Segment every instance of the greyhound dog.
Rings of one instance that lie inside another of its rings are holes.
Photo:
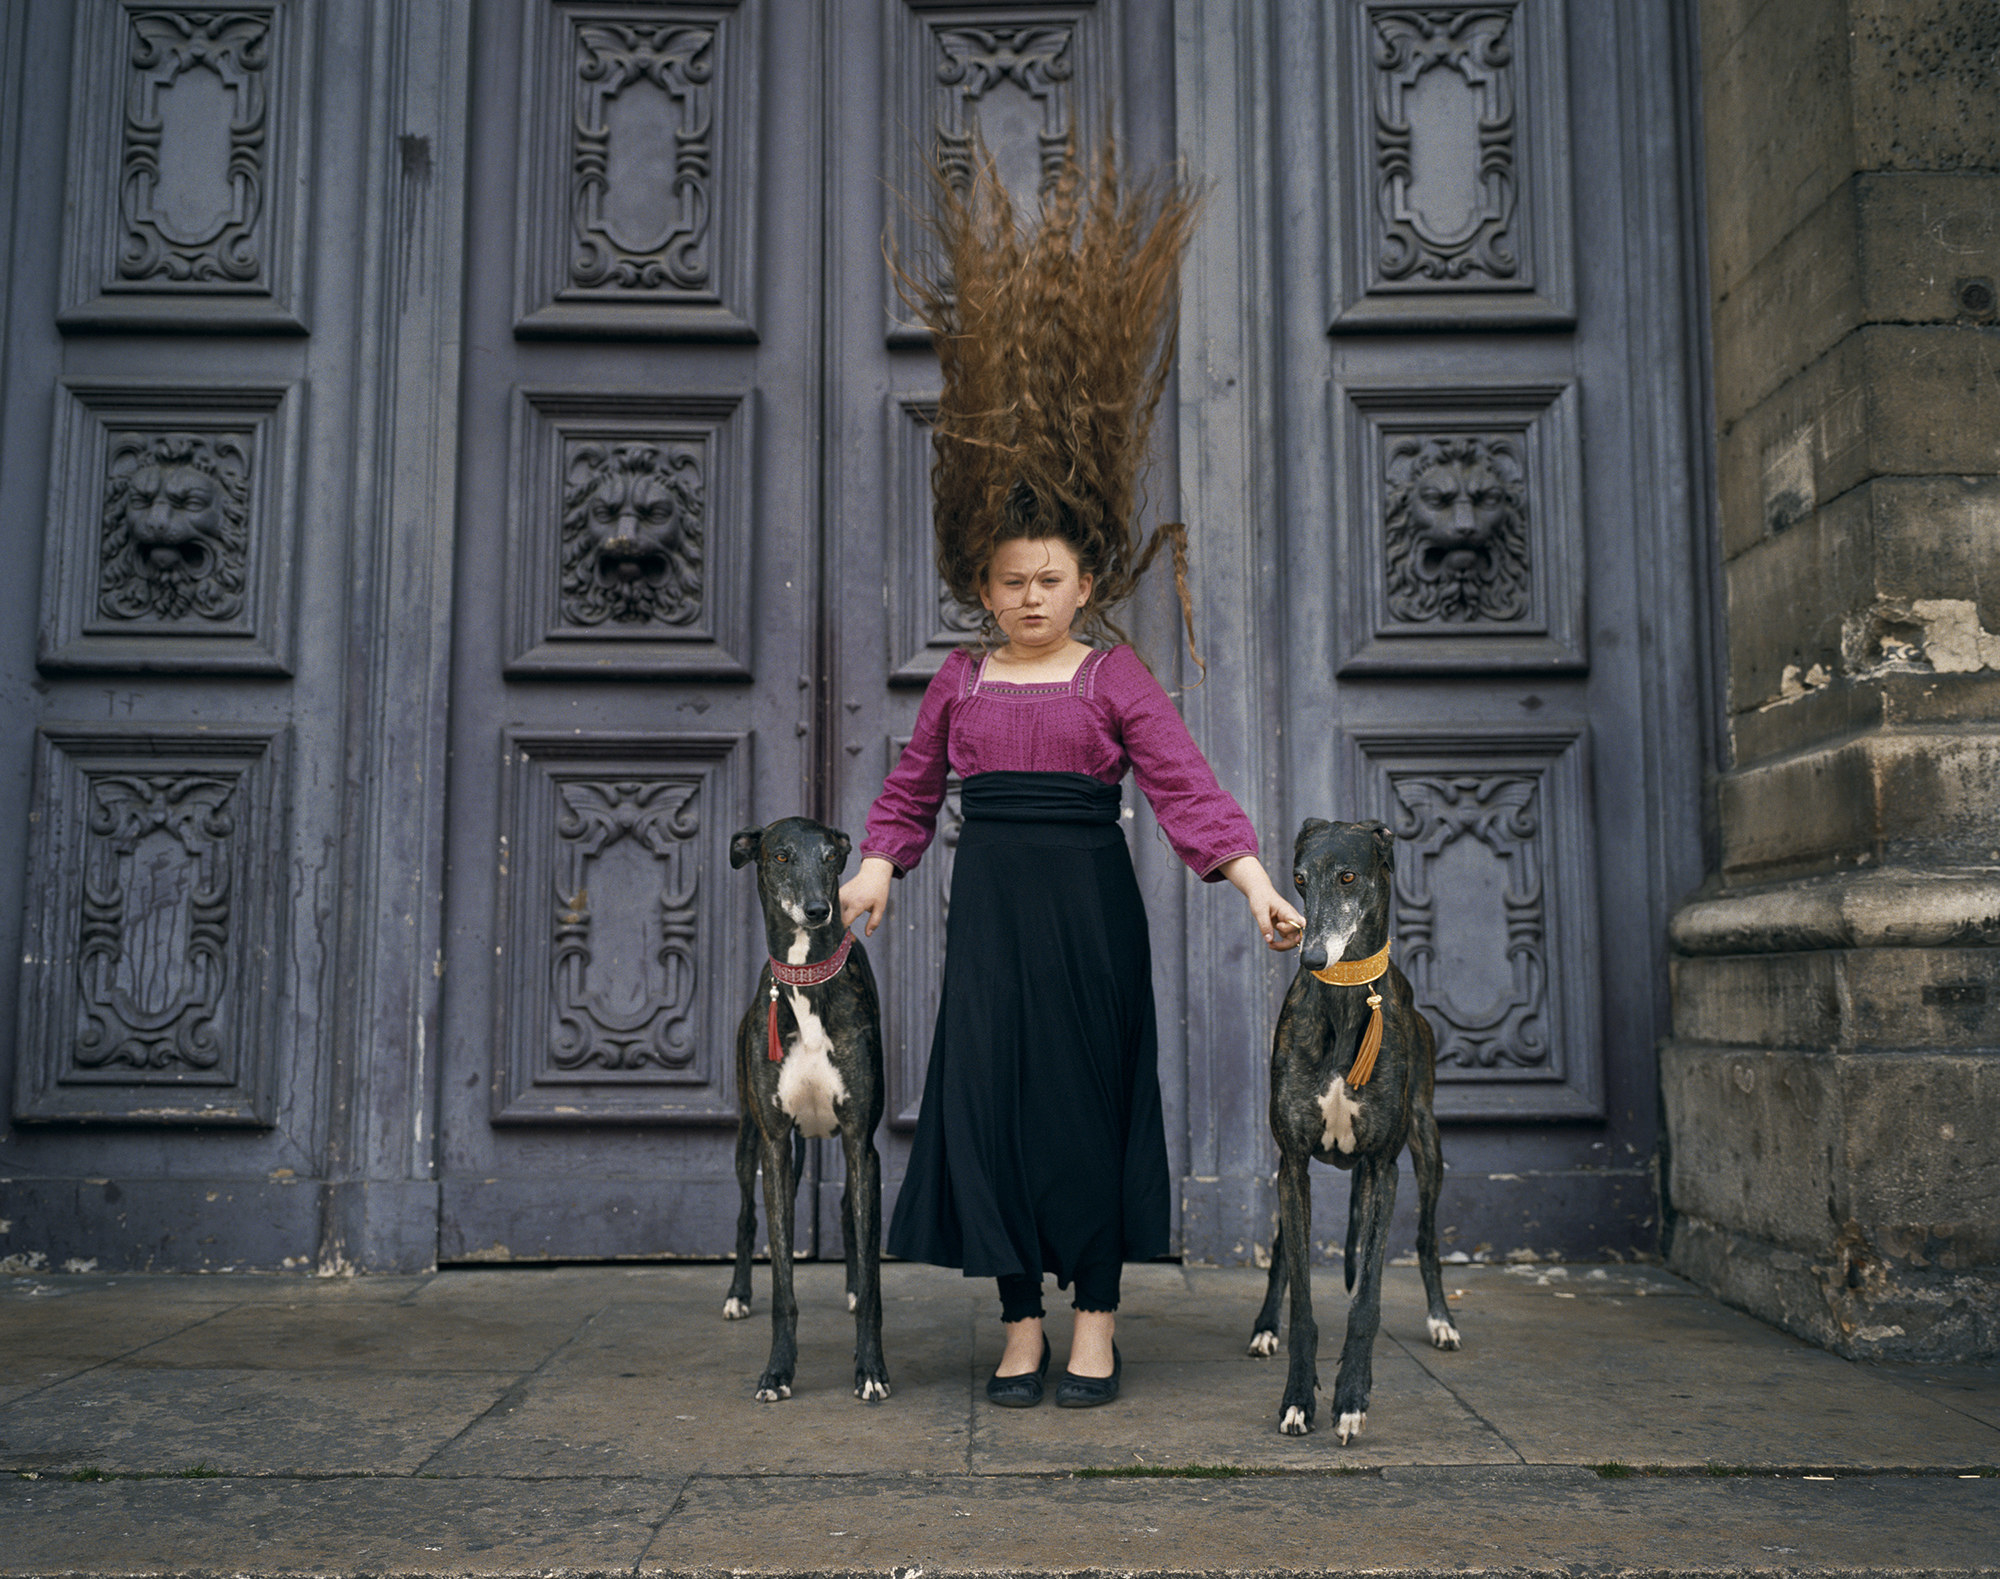
[[[1341,1444],[1362,1432],[1372,1388],[1372,1349],[1380,1321],[1381,1278],[1402,1148],[1412,1152],[1419,1194],[1417,1249],[1427,1299],[1429,1340],[1439,1349],[1458,1349],[1461,1341],[1444,1299],[1437,1245],[1436,1211],[1442,1176],[1441,1140],[1433,1111],[1435,1038],[1402,973],[1387,961],[1395,836],[1383,822],[1335,823],[1309,818],[1295,841],[1294,878],[1307,917],[1299,969],[1278,1018],[1272,1054],[1270,1121],[1279,1152],[1279,1231],[1273,1244],[1267,1293],[1249,1345],[1251,1354],[1268,1357],[1278,1346],[1279,1300],[1289,1278],[1291,1300],[1290,1367],[1281,1407],[1280,1431],[1302,1436],[1314,1425],[1318,1335],[1310,1290],[1311,1203],[1308,1164],[1313,1157],[1353,1173],[1343,1269],[1352,1300],[1333,1401]]]
[[[800,817],[734,833],[729,849],[732,868],[755,861],[769,956],[754,1000],[738,1026],[735,1066],[741,1107],[735,1158],[741,1196],[733,1275],[723,1315],[734,1320],[750,1315],[756,1177],[761,1163],[773,1282],[773,1344],[755,1396],[770,1403],[790,1397],[796,1364],[797,1309],[792,1263],[794,1204],[806,1137],[841,1136],[847,1168],[842,1210],[848,1303],[856,1318],[855,1395],[870,1403],[890,1396],[890,1383],[882,1355],[880,1273],[881,1201],[880,1162],[873,1138],[886,1103],[878,992],[864,948],[841,926],[838,885],[851,846],[847,834]]]

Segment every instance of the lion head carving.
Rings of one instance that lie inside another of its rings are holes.
[[[561,595],[563,617],[568,623],[595,626],[606,622],[684,625],[696,621],[701,611],[703,585],[704,489],[699,455],[690,448],[649,443],[614,445],[584,441],[569,451],[564,502]]]
[[[1390,612],[1404,622],[1515,620],[1528,612],[1530,592],[1525,475],[1519,441],[1511,436],[1447,435],[1399,437],[1390,444],[1385,481],[1386,567]]]
[[[250,460],[247,440],[239,434],[127,433],[111,436],[101,544],[98,606],[101,614],[120,619],[180,620],[191,613],[213,622],[232,619],[243,610],[248,537]]]

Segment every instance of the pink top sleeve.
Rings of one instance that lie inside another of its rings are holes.
[[[948,656],[926,690],[911,736],[869,812],[860,857],[874,855],[889,859],[901,873],[915,866],[934,836],[937,815],[944,802],[949,765],[950,706],[964,682],[969,656],[960,648]]]
[[[1257,833],[1246,814],[1222,787],[1163,688],[1129,647],[1119,646],[1108,653],[1097,672],[1097,693],[1109,704],[1125,755],[1130,759],[1136,781],[1177,855],[1208,882],[1220,879],[1219,866],[1238,855],[1257,855]]]

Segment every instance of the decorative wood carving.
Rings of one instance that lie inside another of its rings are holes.
[[[150,7],[129,12],[133,35],[120,188],[124,226],[117,266],[121,279],[136,280],[253,282],[262,270],[259,229],[264,210],[264,162],[267,128],[266,90],[272,17],[268,11],[182,11]],[[200,160],[225,150],[218,132],[226,133],[226,160],[204,170]],[[227,105],[212,104],[219,90]]]
[[[756,339],[751,300],[755,238],[759,0],[719,0],[706,4],[613,5],[599,0],[530,0],[522,104],[517,333],[536,336],[602,336],[745,341]]]
[[[1586,573],[1575,384],[1374,386],[1342,382],[1335,388],[1335,474],[1344,484],[1336,517],[1335,591],[1346,616],[1338,624],[1340,674],[1586,670]]]
[[[887,72],[892,102],[884,121],[884,165],[895,193],[920,201],[927,187],[926,155],[936,159],[950,181],[969,187],[975,144],[983,139],[1017,205],[1030,206],[1052,181],[1072,135],[1087,152],[1106,117],[1120,69],[1120,0],[1074,0],[1067,4],[1017,5],[939,4],[934,0],[883,0],[889,11]],[[887,221],[901,256],[919,257],[927,241],[909,205],[891,200]],[[925,345],[927,333],[910,321],[885,272],[885,299],[891,345]]]
[[[896,885],[897,916],[875,945],[878,978],[883,984],[884,1043],[888,1085],[887,1119],[893,1128],[908,1131],[916,1126],[935,1025],[943,967],[943,948],[957,844],[963,821],[960,780],[950,775],[934,839],[916,870]],[[896,736],[886,742],[885,773],[893,768],[909,738]]]
[[[270,1121],[268,1091],[287,887],[265,877],[274,853],[284,851],[284,736],[231,730],[204,732],[88,730],[44,728],[38,743],[27,953],[24,966],[17,1117],[27,1120],[264,1124]]]
[[[572,439],[566,446],[562,534],[561,616],[574,625],[687,626],[702,613],[704,495],[701,452],[687,445],[621,444]]]
[[[1394,920],[1398,959],[1438,1037],[1439,1112],[1456,1117],[1558,1118],[1596,1114],[1603,1104],[1597,970],[1596,875],[1584,732],[1579,727],[1542,731],[1349,729],[1344,744],[1355,816],[1382,816],[1397,832]]]
[[[752,412],[747,397],[732,395],[641,396],[529,390],[518,395],[507,548],[512,628],[508,674],[746,676],[750,633]]]
[[[500,1049],[494,1115],[499,1122],[733,1118],[733,1033],[755,965],[744,947],[755,892],[731,881],[727,838],[748,821],[749,739],[739,734],[509,736],[504,744],[505,857],[499,872],[496,1048]]]
[[[709,222],[714,203],[711,168],[716,31],[711,27],[664,24],[631,26],[577,23],[572,208],[575,241],[569,273],[574,286],[701,294],[710,283]]]
[[[301,0],[274,0],[226,6],[191,5],[182,0],[79,0],[76,24],[64,302],[57,321],[68,329],[257,329],[269,332],[304,332],[296,289],[311,76],[306,54],[312,30],[298,12]]]
[[[105,384],[72,380],[61,389],[50,486],[39,663],[44,670],[146,670],[160,672],[289,673],[290,583],[296,536],[295,396],[291,388],[206,385]]]
[[[185,619],[229,622],[244,610],[250,498],[251,433],[126,432],[110,435],[107,496],[103,516],[97,609],[106,619],[175,621]]]
[[[1452,5],[1381,2],[1350,7],[1346,35],[1331,51],[1328,105],[1347,114],[1334,176],[1345,190],[1328,207],[1341,217],[1332,237],[1340,278],[1333,316],[1334,329],[1504,327],[1571,324],[1575,317],[1571,244],[1563,0],[1494,0]]]
[[[1388,611],[1401,623],[1517,621],[1528,615],[1531,599],[1525,466],[1520,439],[1508,434],[1399,435],[1389,440],[1383,506]]]

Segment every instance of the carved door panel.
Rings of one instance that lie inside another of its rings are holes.
[[[752,875],[729,869],[727,842],[737,828],[810,808],[815,529],[818,162],[814,7],[768,10],[761,0],[700,4],[517,0],[480,7],[475,51],[462,482],[452,706],[440,1257],[447,1260],[725,1253],[733,1241],[734,1028],[760,960]]]

